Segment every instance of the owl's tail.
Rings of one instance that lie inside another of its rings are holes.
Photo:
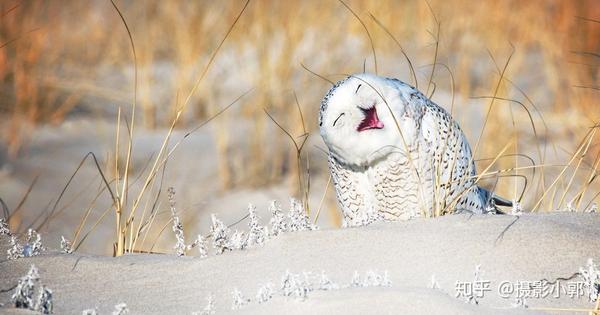
[[[513,202],[497,195],[481,187],[478,187],[484,197],[484,201],[485,200],[487,205],[490,205],[495,207],[498,206],[507,207],[511,207],[513,206]]]

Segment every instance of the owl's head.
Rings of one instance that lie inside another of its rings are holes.
[[[369,165],[393,152],[402,148],[403,144],[398,125],[403,123],[401,117],[397,117],[405,111],[406,101],[397,85],[401,82],[371,74],[355,74],[337,83],[331,88],[322,101],[319,119],[320,132],[331,153],[341,162],[348,165],[362,167]]]

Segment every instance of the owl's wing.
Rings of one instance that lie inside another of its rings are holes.
[[[330,154],[329,159],[329,165],[335,189],[338,202],[342,210],[344,227],[368,224],[370,219],[369,215],[371,207],[369,203],[370,195],[369,185],[367,175],[363,172],[353,170],[341,164],[335,157]]]
[[[432,102],[427,103],[421,125],[424,148],[427,152],[434,182],[434,199],[439,208],[451,206],[457,209],[480,213],[484,211],[486,200],[485,196],[481,196],[481,191],[475,184],[473,177],[476,173],[471,150],[466,137],[457,123],[447,111]]]

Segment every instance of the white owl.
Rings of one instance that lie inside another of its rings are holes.
[[[454,210],[484,213],[495,209],[495,205],[509,206],[510,202],[500,198],[474,184],[476,173],[470,147],[459,126],[445,110],[434,103],[415,88],[396,79],[386,78],[371,74],[356,74],[338,82],[331,88],[322,101],[319,118],[320,132],[329,150],[329,163],[338,201],[342,209],[345,226],[365,225],[379,219],[394,220],[425,216],[441,215]]]

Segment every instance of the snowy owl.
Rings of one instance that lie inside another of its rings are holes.
[[[365,225],[377,219],[403,220],[415,217],[441,215],[449,209],[474,213],[485,213],[495,209],[495,205],[510,206],[509,202],[474,184],[476,171],[469,144],[459,126],[445,110],[434,103],[415,88],[399,80],[364,73],[350,76],[338,82],[330,89],[321,102],[319,118],[320,133],[329,150],[329,165],[338,201],[342,209],[345,226]]]

